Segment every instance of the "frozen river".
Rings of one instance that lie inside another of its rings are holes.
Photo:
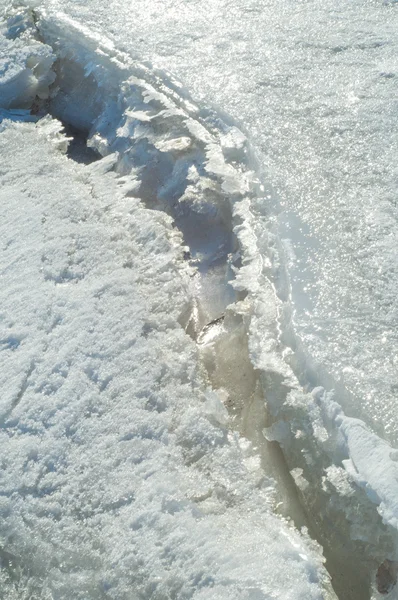
[[[58,249],[54,238],[49,260],[43,246],[41,270],[57,291],[48,301],[49,287],[37,288],[49,304],[70,303],[68,284],[85,281],[98,256],[111,274],[112,252],[140,274],[141,256],[157,256],[151,276],[165,282],[164,298],[149,305],[143,275],[137,276],[137,304],[147,311],[145,331],[158,331],[169,357],[182,352],[185,375],[165,362],[164,371],[180,393],[189,382],[192,407],[208,385],[218,393],[217,400],[206,400],[210,419],[247,437],[254,444],[245,462],[260,460],[267,476],[276,478],[276,501],[269,510],[292,518],[323,546],[334,588],[340,600],[395,597],[398,559],[398,416],[398,325],[397,91],[398,16],[396,3],[383,2],[134,0],[130,2],[37,2],[30,26],[21,8],[7,13],[13,18],[3,25],[0,102],[5,118],[35,121],[47,112],[76,129],[95,151],[90,159],[106,157],[91,166],[72,166],[58,158],[66,179],[76,180],[76,198],[84,197],[81,211],[85,216],[93,188],[108,221],[95,212],[76,221],[97,219],[117,237],[115,220],[120,219],[126,231],[135,230],[121,215],[168,213],[154,227],[164,228],[169,247],[158,232],[132,236],[137,259],[130,260],[124,247],[98,252],[109,243],[70,227],[70,240]],[[17,428],[21,437],[24,410],[33,410],[44,381],[54,374],[54,349],[41,374],[37,348],[49,343],[44,334],[34,338],[28,351],[24,332],[5,336],[4,384],[3,444],[7,453]],[[247,592],[252,572],[249,567],[237,576],[237,598],[310,598],[307,588],[281,592],[280,581],[259,583],[253,596]],[[166,598],[173,585],[125,596],[107,573],[101,598]],[[82,369],[97,386],[110,377],[90,362],[106,359],[88,352]],[[2,153],[11,145],[13,127],[34,141],[34,124],[8,124],[3,131]],[[10,281],[3,290],[7,328],[17,320]],[[201,598],[206,582],[174,590],[175,598]],[[58,333],[54,348],[73,338],[75,304],[61,319],[70,319],[70,333]],[[57,126],[45,120],[40,146],[58,140]],[[216,492],[188,492],[185,477],[176,487],[185,498],[215,498]],[[255,556],[256,518],[248,519],[252,546],[240,548],[241,556]],[[72,347],[56,373],[70,372],[79,352]],[[49,581],[48,598],[69,598],[61,584]],[[76,583],[76,598],[95,598],[97,579],[85,593]],[[140,381],[152,360],[138,353],[141,372],[132,381]],[[187,428],[176,448],[203,434]],[[3,267],[9,275],[13,254],[6,242]],[[23,543],[4,542],[5,558]],[[100,310],[93,326],[100,340],[103,323]],[[233,488],[234,458],[224,458]],[[204,457],[216,443],[205,433]],[[64,406],[59,384],[53,384],[58,406]],[[219,588],[228,589],[229,561]],[[122,352],[116,348],[107,358],[118,364]],[[6,497],[23,497],[23,489],[6,492]],[[92,456],[86,431],[82,437],[88,456]],[[114,549],[114,530],[103,538]],[[159,389],[145,392],[157,404]],[[44,568],[30,567],[42,582]],[[265,441],[279,442],[283,456]],[[122,332],[110,327],[116,345]],[[150,573],[149,548],[142,559]],[[97,306],[94,274],[91,301]],[[46,182],[48,202],[51,207],[51,183]],[[23,508],[15,510],[28,528]],[[115,381],[126,374],[120,363]],[[312,579],[304,566],[299,577]],[[131,314],[127,304],[120,308],[122,315]],[[135,197],[144,201],[146,208],[138,208]],[[4,537],[12,535],[7,519]],[[76,400],[77,414],[86,403]],[[117,189],[106,198],[107,185]],[[276,546],[270,556],[285,552]],[[30,386],[36,395],[25,399]],[[20,389],[27,406],[21,409]],[[206,514],[219,515],[212,505]],[[168,503],[177,492],[167,491]],[[45,172],[38,166],[34,179]],[[112,194],[119,198],[112,209]],[[223,597],[218,589],[211,598]]]

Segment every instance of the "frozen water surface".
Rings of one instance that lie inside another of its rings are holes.
[[[258,448],[245,467],[258,463],[277,479],[276,501],[291,494],[289,513],[321,542],[338,598],[395,598],[398,554],[398,496],[396,388],[397,330],[396,97],[397,5],[377,2],[161,2],[136,0],[128,8],[112,2],[49,2],[34,9],[35,26],[15,9],[3,27],[0,97],[1,115],[20,122],[47,111],[80,132],[103,159],[89,167],[71,166],[57,155],[57,169],[74,169],[80,186],[77,199],[101,189],[102,206],[85,218],[68,216],[78,226],[73,238],[97,219],[109,229],[116,219],[132,218],[132,207],[145,213],[146,226],[160,219],[163,234],[142,235],[141,226],[132,226],[140,259],[125,258],[124,267],[138,280],[136,295],[125,291],[129,302],[115,312],[124,316],[116,327],[112,302],[90,326],[93,309],[80,301],[82,326],[68,307],[69,335],[54,342],[57,351],[70,352],[64,372],[77,362],[77,379],[84,373],[100,389],[102,398],[128,409],[117,391],[108,400],[111,379],[101,371],[119,361],[119,350],[95,368],[80,360],[74,337],[94,332],[101,347],[109,335],[118,347],[123,336],[132,334],[142,304],[147,315],[131,377],[126,362],[119,372],[128,382],[122,392],[143,399],[134,389],[145,367],[151,383],[150,407],[168,392],[163,376],[173,385],[173,415],[184,416],[186,402],[198,412],[206,380],[218,393],[206,397],[206,434],[187,425],[181,447],[200,445],[183,464],[192,483],[200,476],[190,469],[203,459],[216,482],[229,474],[229,457],[212,462],[214,447],[231,453],[221,399],[233,417],[232,425]],[[72,525],[58,515],[53,529],[39,521],[43,539],[79,539],[79,552],[98,530],[104,531],[88,567],[91,589],[81,569],[73,594],[123,598],[127,578],[143,597],[221,597],[232,584],[236,598],[307,597],[319,591],[302,565],[297,586],[292,565],[277,558],[286,548],[269,546],[265,579],[250,586],[261,570],[258,540],[280,526],[280,540],[287,530],[267,512],[265,527],[258,534],[255,517],[227,502],[216,514],[222,528],[240,515],[249,531],[243,539],[238,525],[234,531],[240,568],[236,583],[206,575],[188,585],[186,559],[177,583],[162,576],[144,589],[139,578],[156,577],[155,555],[176,576],[175,537],[163,554],[155,541],[159,506],[146,522],[148,545],[136,559],[138,571],[124,566],[135,539],[126,537],[120,556],[108,564],[108,548],[116,549],[114,531],[122,521],[120,499],[109,531],[102,528],[109,506],[89,510],[87,529],[72,529],[81,495],[71,493]],[[47,329],[41,341],[31,336],[32,318],[23,333],[5,335],[4,453],[14,452],[4,472],[12,478],[27,468],[21,456],[44,422],[43,410],[30,396],[32,386],[42,402],[43,392],[38,383],[43,353],[50,333]],[[69,506],[64,492],[72,476],[68,470],[51,490],[30,495],[26,487],[5,493],[4,563],[11,590],[13,578],[41,588],[42,597],[68,597],[71,571],[80,558],[56,558],[50,576],[41,563],[30,564],[22,547],[39,548],[24,510],[41,520],[47,496],[62,494],[59,511]],[[101,257],[111,246],[105,241],[78,243],[78,251],[64,248],[61,224],[48,262],[44,251],[40,271],[55,290],[85,290],[87,263],[96,283],[102,278]],[[165,492],[172,509],[162,530],[173,536],[176,514],[188,512],[201,533],[184,520],[186,547],[193,548],[202,535],[213,548],[213,522],[185,508],[188,496],[183,479]],[[117,433],[101,415],[98,432],[91,422],[67,463],[75,472],[81,461],[94,465],[93,439],[101,445]],[[32,284],[7,243],[6,269],[39,298],[40,291],[31,267]],[[4,149],[14,139],[37,138],[35,124],[6,125],[1,137]],[[26,315],[36,303],[20,303],[22,284],[11,281],[3,292],[13,311]],[[76,401],[75,418],[81,429],[82,389],[72,388],[73,403],[62,401],[63,385],[51,389],[66,415]],[[38,125],[40,144],[67,148],[52,120]],[[155,355],[160,347],[168,358],[160,378],[154,373],[161,363],[147,358],[152,332],[156,332]],[[251,491],[248,475],[239,476],[241,491],[262,513],[268,504]],[[49,429],[62,446],[75,434],[73,427],[60,437],[61,410]],[[95,471],[94,480],[118,476],[113,464]],[[46,387],[52,379],[56,351],[48,352],[50,370],[41,374]],[[152,412],[147,424],[171,431],[165,414],[152,420]],[[3,209],[23,228],[20,204]],[[179,463],[170,459],[163,472],[166,484]],[[166,271],[162,270],[165,239],[172,239]],[[291,577],[284,587],[274,574],[280,566]],[[117,583],[100,573],[109,568],[121,570]],[[267,440],[280,445],[284,457],[272,451],[262,435],[263,428]],[[38,159],[28,181],[44,175]],[[22,365],[18,356],[31,345],[32,356]],[[171,368],[173,351],[186,376]],[[182,494],[184,509],[174,510],[177,494]],[[119,247],[108,260],[110,265],[123,254]],[[111,271],[117,287],[126,275]],[[10,196],[6,162],[2,179]],[[124,229],[117,239],[123,246],[128,238]],[[308,516],[299,515],[298,496]],[[208,434],[209,421],[219,425]],[[86,481],[83,469],[75,481]],[[18,499],[12,511],[6,501]],[[89,360],[102,360],[97,350]],[[41,247],[34,236],[31,249]],[[127,416],[115,418],[124,426]]]
[[[397,440],[396,402],[396,292],[397,270],[395,247],[397,234],[396,183],[397,130],[395,117],[397,84],[395,59],[397,48],[397,4],[382,2],[250,2],[156,2],[151,0],[134,2],[134,11],[124,11],[107,2],[100,11],[101,27],[119,40],[119,44],[177,75],[196,97],[229,113],[250,135],[266,182],[272,186],[271,199],[264,198],[259,209],[274,212],[277,237],[290,240],[295,248],[289,266],[295,336],[306,358],[314,367],[311,377],[338,383],[346,406],[366,418],[395,444]],[[89,4],[70,3],[69,10],[98,28],[98,14],[93,18]],[[105,21],[112,14],[111,23]]]
[[[138,200],[125,195],[106,158],[85,168],[61,155],[64,143],[57,123],[47,117],[36,124],[4,124],[0,142],[3,159],[1,200],[2,242],[2,384],[0,441],[2,460],[1,486],[2,594],[8,598],[264,598],[280,589],[286,598],[328,598],[319,550],[272,514],[274,485],[262,472],[252,448],[227,431],[225,410],[216,394],[206,388],[196,357],[194,343],[176,322],[188,295],[178,238],[165,214],[144,209]]]
[[[199,598],[259,599],[281,594],[286,598],[333,598],[320,547],[275,514],[275,483],[263,470],[254,446],[230,431],[222,394],[212,390],[193,341],[211,327],[212,311],[225,311],[227,303],[240,302],[231,285],[238,239],[232,231],[230,195],[240,196],[239,182],[248,179],[225,162],[215,133],[146,81],[151,74],[108,46],[102,48],[88,75],[88,59],[96,59],[97,40],[66,18],[43,18],[43,36],[49,44],[41,49],[29,36],[36,33],[28,13],[24,35],[26,57],[13,56],[17,67],[25,68],[31,52],[52,58],[55,94],[45,90],[30,113],[18,107],[22,85],[30,94],[31,72],[2,112],[0,147],[2,158],[0,199],[2,231],[2,383],[0,444],[2,460],[1,483],[1,590],[6,598]],[[90,118],[97,121],[90,129],[88,143],[97,149],[99,160],[86,164],[77,150],[70,151],[60,122],[44,112],[48,110],[68,123],[67,134],[87,135]],[[180,323],[191,328],[189,336]]]

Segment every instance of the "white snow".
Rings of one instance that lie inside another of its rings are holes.
[[[160,561],[181,565],[181,587],[172,582],[142,589],[143,597],[186,597],[236,592],[238,598],[318,593],[300,559],[297,567],[301,583],[295,587],[292,567],[279,558],[287,547],[266,543],[270,554],[253,557],[261,536],[285,535],[286,527],[269,515],[267,486],[264,506],[248,472],[257,464],[255,453],[244,464],[242,443],[226,432],[227,418],[218,399],[244,412],[254,398],[267,404],[266,438],[279,442],[318,538],[323,543],[340,597],[369,598],[379,564],[395,565],[398,555],[396,374],[397,325],[396,101],[397,14],[395,4],[310,0],[304,3],[284,2],[136,0],[130,8],[111,1],[49,0],[24,17],[17,6],[1,29],[0,118],[27,121],[37,118],[26,111],[36,96],[34,113],[47,111],[87,133],[89,145],[106,158],[87,168],[72,165],[58,153],[66,148],[55,121],[2,126],[2,144],[18,138],[53,149],[48,161],[23,159],[35,172],[15,186],[22,195],[35,177],[44,186],[51,163],[72,171],[80,188],[74,197],[91,208],[84,219],[67,212],[84,239],[70,232],[64,218],[51,242],[31,238],[30,261],[42,242],[40,275],[57,293],[46,304],[33,267],[23,271],[27,233],[19,229],[21,261],[6,244],[11,270],[23,283],[8,283],[5,304],[28,320],[6,343],[4,411],[7,429],[23,421],[23,446],[31,436],[28,413],[48,414],[28,398],[31,388],[56,380],[53,393],[75,424],[86,397],[79,379],[87,377],[108,406],[113,381],[127,380],[122,394],[143,400],[135,386],[147,364],[151,403],[169,393],[170,408],[143,427],[159,427],[160,433],[139,437],[167,445],[177,417],[188,420],[172,443],[180,450],[190,446],[186,477],[200,487],[201,477],[226,478],[232,491],[239,468],[241,504],[237,506],[211,491],[186,494],[185,470],[169,491],[170,475],[179,459],[163,459],[162,485],[173,509],[153,508],[144,540],[157,535],[159,514],[169,513],[166,529],[173,531],[175,515],[183,512],[184,542],[172,542],[161,552],[153,539],[137,558],[137,572],[154,575]],[[199,579],[187,590],[187,571],[179,556],[195,553],[195,569],[205,569],[193,549],[200,538],[215,551],[205,564],[215,566],[218,551],[221,557],[219,588],[199,587]],[[92,280],[93,289],[123,254],[125,267],[112,270],[112,286],[126,285],[129,302],[100,313],[85,286]],[[108,531],[98,516],[105,546],[94,572],[93,594],[99,592],[98,573],[108,569],[106,544],[114,549],[121,538],[120,582],[129,577],[123,566],[133,534]],[[85,435],[104,447],[109,425],[101,414],[98,431],[90,424],[79,437],[87,464],[96,459]],[[35,328],[57,339],[49,361],[66,345],[65,356],[57,372],[32,355],[47,344]],[[133,331],[140,311],[146,324],[128,349],[134,363],[133,373],[118,341]],[[69,322],[68,330],[36,326],[49,306]],[[90,482],[115,475],[115,489],[120,489],[113,461],[101,457]],[[20,203],[5,211],[22,229],[37,217],[20,218]],[[193,497],[210,510],[202,520],[184,502]],[[232,547],[240,566],[233,584],[228,579],[234,561],[222,546]],[[63,397],[65,376],[76,398],[75,413]],[[37,566],[33,580],[50,587],[60,574],[46,578]],[[121,585],[112,581],[102,593],[122,599]],[[7,161],[1,167],[5,198],[10,199]],[[58,294],[83,289],[59,309]],[[24,490],[16,492],[15,515],[29,496]],[[138,259],[127,258],[126,230]],[[45,209],[44,223],[66,209]],[[92,342],[102,349],[86,356],[81,349]],[[217,392],[206,391],[204,365]],[[109,232],[117,224],[123,231],[117,239],[99,231]],[[276,574],[284,570],[290,574],[285,588]],[[198,344],[198,352],[179,326],[179,321]],[[175,510],[174,498],[181,492],[184,509]],[[78,449],[68,463],[70,469],[81,460]],[[273,566],[258,579],[263,559]],[[209,475],[196,469],[201,461],[211,466]],[[217,527],[225,527],[227,538],[213,537]],[[171,217],[143,209],[141,199],[148,207],[167,212]],[[267,525],[254,533],[256,519],[265,519]],[[75,582],[75,594],[83,593],[84,581]],[[81,502],[79,494],[70,493],[72,505]],[[246,539],[235,519],[251,532]],[[101,208],[94,211],[92,198],[99,198]],[[50,191],[39,202],[55,201]],[[6,529],[13,523],[14,513],[4,521]],[[116,412],[116,424],[129,421]],[[193,103],[184,86],[200,101]],[[56,531],[68,531],[61,520]],[[109,513],[106,501],[98,512]],[[95,530],[91,521],[82,532]],[[110,381],[108,368],[118,373]],[[35,497],[40,516],[42,500]],[[115,314],[124,316],[117,326]]]
[[[137,199],[124,196],[107,158],[85,168],[61,155],[56,123],[48,117],[35,124],[4,124],[0,139],[2,156],[0,197],[2,238],[1,338],[2,382],[0,447],[2,456],[0,520],[3,571],[2,592],[7,598],[131,598],[228,598],[322,598],[321,559],[316,548],[272,514],[273,485],[258,469],[251,473],[245,465],[252,452],[226,431],[220,401],[206,386],[199,372],[194,344],[176,321],[187,295],[178,236],[163,213],[146,210]]]
[[[0,69],[0,109],[20,108],[30,108],[35,98],[46,99],[49,94],[49,87],[54,81],[55,75],[51,68],[55,58],[51,48],[37,41],[29,34],[33,26],[32,19],[23,14],[16,12],[16,14],[9,17],[6,22],[1,24]]]
[[[193,269],[184,259],[183,238],[164,211],[145,209],[141,199],[152,182],[145,179],[145,169],[153,173],[150,142],[140,169],[131,143],[143,114],[124,112],[130,93],[143,93],[129,82],[122,87],[114,117],[125,120],[128,130],[117,127],[115,146],[109,141],[112,129],[93,134],[90,142],[107,156],[87,167],[65,157],[67,141],[60,131],[61,124],[50,116],[26,124],[27,113],[3,112],[0,137],[1,278],[1,417],[0,444],[2,463],[0,490],[1,592],[8,598],[127,598],[263,599],[333,598],[319,546],[274,514],[275,483],[266,476],[251,446],[226,429],[227,414],[217,393],[209,388],[194,343],[178,322],[190,301]],[[109,54],[93,64],[91,73],[105,72],[94,105],[105,109],[98,117],[101,124],[120,90],[120,70],[104,70]],[[226,224],[211,202],[223,200],[217,180],[208,179],[208,196],[198,188],[192,212],[216,220],[215,235],[225,236]],[[54,110],[67,112],[72,124],[82,126],[93,112],[87,104],[84,123],[74,121],[76,103],[96,80],[87,73],[85,91],[80,87],[68,105],[54,102]],[[225,260],[225,250],[206,248],[207,239],[193,250],[211,274],[214,252]],[[159,116],[172,122],[165,128],[164,145],[179,126],[172,121],[181,114],[171,106]],[[179,141],[162,149],[178,156],[190,146]],[[144,139],[160,141],[154,129],[146,130]],[[145,92],[149,89],[145,82],[134,80]],[[78,37],[71,37],[70,46],[78,47]],[[156,103],[168,101],[158,94]]]

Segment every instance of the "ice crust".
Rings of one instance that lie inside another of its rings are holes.
[[[369,328],[364,332],[359,360],[375,373],[375,379],[362,378],[364,393],[370,394],[364,406],[355,399],[361,393],[346,334],[362,327],[362,312],[357,321],[340,319],[344,293],[352,283],[344,280],[335,303],[328,293],[340,278],[320,279],[320,293],[314,292],[317,305],[312,311],[308,290],[302,293],[302,273],[308,273],[308,289],[316,290],[314,274],[327,253],[329,267],[332,260],[319,239],[330,231],[314,219],[314,228],[309,231],[301,224],[312,210],[299,192],[302,219],[290,207],[275,220],[271,206],[277,195],[263,193],[254,171],[258,167],[237,124],[226,125],[217,113],[196,107],[170,75],[133,60],[129,52],[122,53],[99,30],[97,35],[68,16],[49,10],[39,10],[39,33],[57,55],[57,94],[51,99],[52,113],[89,133],[89,144],[107,157],[109,168],[117,168],[119,188],[131,199],[141,198],[150,206],[168,211],[190,245],[194,273],[180,308],[186,312],[186,299],[200,297],[200,307],[190,307],[191,322],[183,322],[199,342],[218,335],[217,330],[203,330],[203,326],[227,310],[240,316],[249,335],[249,354],[253,367],[259,372],[270,416],[265,436],[281,445],[305,505],[316,514],[325,544],[338,547],[340,535],[348,544],[340,559],[356,569],[355,554],[360,555],[363,571],[373,572],[386,559],[397,561],[397,474],[394,448],[368,428],[379,420],[371,402],[376,389],[386,391],[377,372],[383,353],[368,354],[367,343],[374,338]],[[374,271],[382,253],[386,256],[382,271],[395,277],[392,240],[395,228],[388,226],[382,239],[372,239],[372,248],[378,248],[369,261]],[[387,294],[388,321],[379,322],[387,327],[385,341],[394,352],[394,309]],[[359,299],[350,296],[357,310],[369,297],[363,291],[369,278],[358,271]],[[310,394],[303,391],[303,383],[311,388],[320,382],[337,387],[338,402],[320,387]],[[308,180],[304,173],[295,181],[289,176],[283,194],[297,190],[297,181],[308,191]],[[159,61],[183,71],[186,80],[196,86],[172,52]],[[388,415],[390,433],[394,431],[392,395],[379,405]],[[82,6],[69,7],[71,13],[88,15]],[[274,182],[287,171],[274,165]],[[220,405],[210,420],[223,421]],[[386,381],[394,384],[394,375],[388,364]],[[120,42],[128,44],[123,25]],[[370,220],[374,206],[369,204],[366,219]],[[343,410],[368,422],[345,416]],[[278,87],[272,77],[266,87]],[[312,255],[319,261],[308,268]],[[218,90],[218,100],[225,99],[224,92]],[[283,142],[284,136],[277,130],[276,137]],[[338,381],[344,367],[345,381]],[[334,346],[328,342],[329,336],[337,341]],[[332,348],[338,357],[335,368]],[[300,169],[293,160],[294,174]],[[209,244],[209,238],[218,242],[216,246]],[[213,236],[202,234],[210,228]],[[102,17],[109,8],[101,7]],[[239,302],[239,294],[248,296]]]
[[[205,287],[203,316],[198,317],[197,328],[230,300],[227,293],[215,310],[212,295],[213,279],[207,287],[207,273],[227,286],[232,268],[228,256],[234,248],[229,228],[234,199],[247,212],[248,176],[225,162],[217,130],[192,117],[196,110],[184,102],[182,107],[146,80],[152,74],[143,66],[138,67],[67,17],[42,14],[39,32],[53,49],[48,64],[56,63],[58,93],[49,99],[51,111],[71,124],[89,130],[89,142],[104,158],[86,167],[66,158],[67,141],[58,122],[50,115],[28,124],[26,111],[4,110],[0,127],[1,177],[0,197],[2,253],[1,332],[2,381],[0,445],[2,459],[0,513],[1,592],[8,598],[118,598],[266,599],[332,598],[319,547],[273,514],[274,484],[265,475],[251,446],[226,429],[227,414],[217,393],[208,388],[194,343],[178,322],[197,286]],[[216,248],[188,232],[193,225],[168,202],[173,198],[215,231]],[[232,157],[243,147],[243,137],[231,127],[223,140],[226,154]],[[233,286],[239,291],[248,275],[252,260],[247,256]],[[184,239],[172,221],[180,219],[182,234],[193,243],[191,265],[184,257]],[[250,233],[243,219],[235,231],[245,247],[250,248]],[[184,197],[169,190],[182,185]],[[218,275],[217,257],[223,267]]]

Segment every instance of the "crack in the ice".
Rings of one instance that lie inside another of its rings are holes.
[[[39,13],[32,10],[32,17],[39,36],[59,54],[56,66],[57,77],[48,101],[34,100],[31,113],[41,117],[47,111],[62,120],[70,137],[68,157],[86,165],[114,152],[117,157],[113,166],[128,196],[140,198],[148,208],[165,211],[172,218],[186,245],[181,251],[182,260],[189,265],[191,280],[190,297],[179,321],[185,330],[196,342],[200,359],[213,389],[218,391],[230,413],[232,425],[263,450],[263,464],[271,457],[273,450],[262,438],[262,431],[268,423],[264,400],[265,395],[270,409],[284,404],[291,389],[282,374],[271,368],[262,371],[253,367],[248,349],[248,326],[244,314],[250,314],[245,298],[249,292],[235,280],[245,269],[242,260],[246,253],[242,239],[234,230],[234,225],[244,226],[244,216],[232,213],[234,204],[246,197],[234,177],[243,179],[248,160],[246,152],[237,147],[221,149],[210,111],[205,118],[205,111],[190,113],[186,108],[187,101],[178,95],[177,88],[163,82],[142,65],[135,65],[127,80],[127,66],[113,56],[98,55],[96,60],[102,60],[101,69],[113,68],[108,99],[100,95],[105,93],[95,78],[95,69],[88,75],[65,40],[69,34],[58,25],[52,32]],[[380,593],[385,593],[396,580],[395,562],[386,559],[377,571],[377,583]],[[33,361],[3,422],[24,396],[35,366]],[[294,483],[283,460],[279,457],[279,467],[290,480],[285,486],[296,499],[299,477]],[[77,277],[70,270],[71,262],[61,273],[47,277],[58,283],[65,283]],[[93,368],[85,373],[100,390],[106,388],[112,378],[101,380]],[[183,449],[187,466],[198,462],[202,456],[201,452],[192,453],[186,443]],[[116,110],[115,122],[108,118],[106,102]],[[163,405],[148,401],[148,408],[162,413]],[[145,324],[142,331],[145,338],[151,334],[150,324]],[[336,574],[342,581],[347,580],[348,566],[344,574]],[[359,597],[355,590],[347,593],[351,599]],[[364,566],[354,555],[352,564]],[[125,268],[132,268],[133,264],[126,261]],[[277,325],[281,339],[280,319]],[[291,420],[297,419],[297,410]]]

